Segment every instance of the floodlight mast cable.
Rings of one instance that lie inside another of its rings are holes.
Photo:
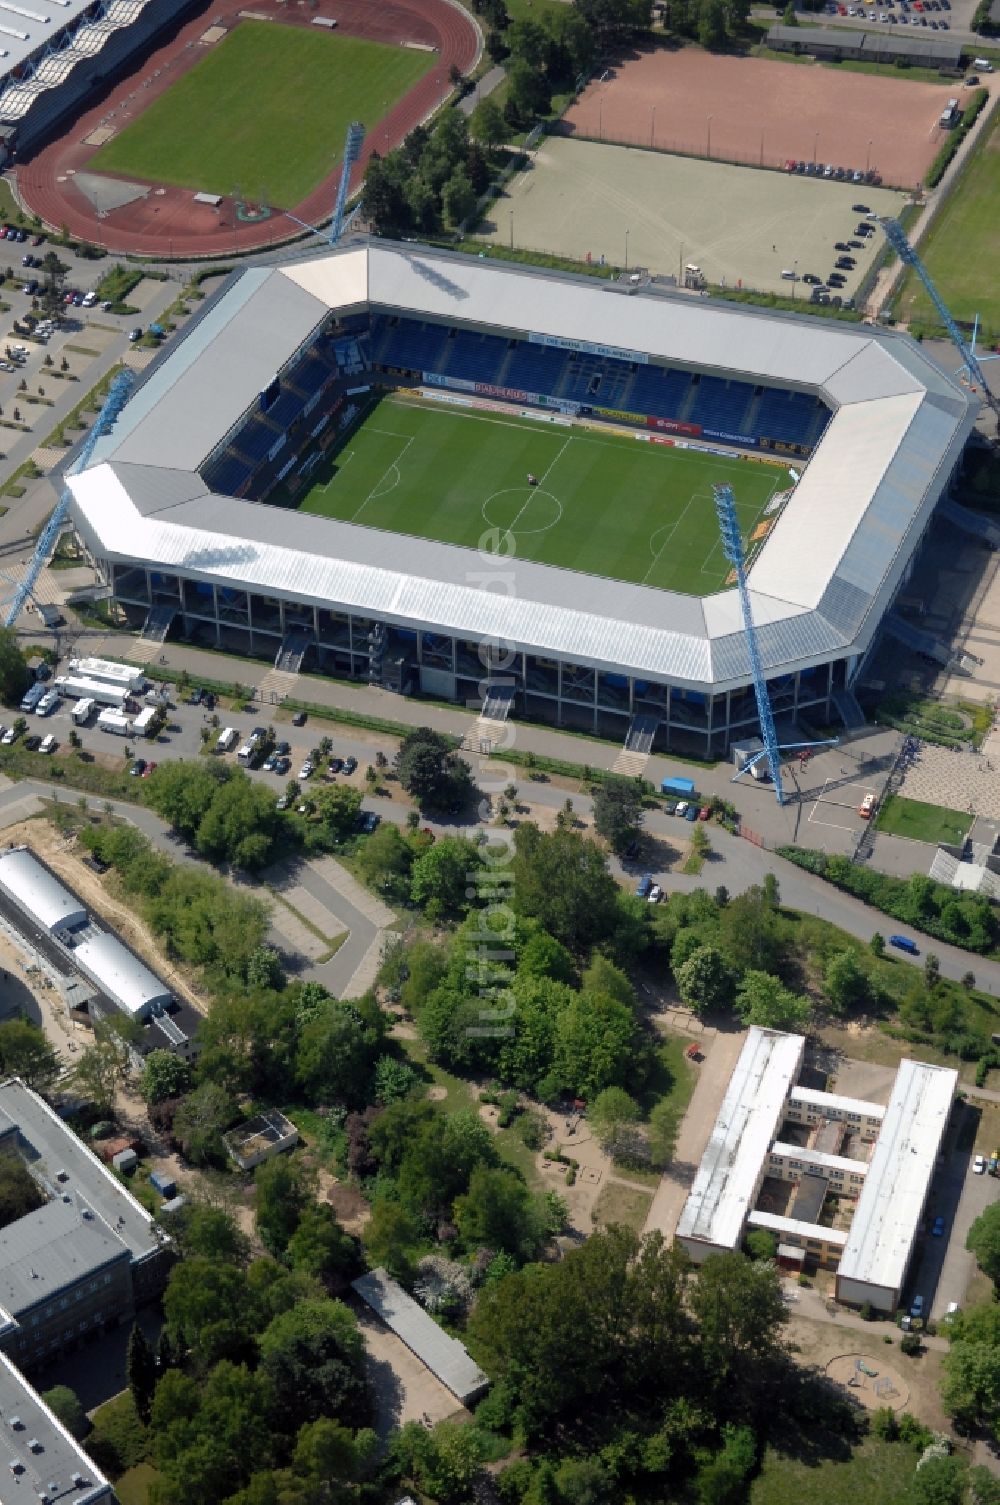
[[[70,487],[64,486],[55,509],[40,536],[34,553],[20,582],[16,584],[13,595],[5,600],[4,626],[10,628],[14,625],[33,591],[39,575],[61,530],[66,518],[71,498]],[[77,473],[87,468],[98,440],[111,429],[126,403],[134,380],[134,372],[124,368],[114,379],[104,403],[69,473]]]
[[[880,224],[890,244],[904,265],[912,267],[920,279],[960,356],[971,384],[976,388],[991,411],[1000,429],[1000,399],[991,392],[973,346],[968,345],[959,327],[950,313],[917,252],[910,244],[899,221],[891,218],[878,218]]]
[[[781,780],[780,757],[772,711],[757,640],[746,577],[744,548],[736,516],[734,495],[730,486],[726,484],[712,486],[724,554],[735,570],[741,604],[745,635],[751,667],[762,738],[778,804],[784,805],[784,795]]]

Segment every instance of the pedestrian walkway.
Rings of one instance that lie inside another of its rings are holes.
[[[907,768],[900,791],[908,798],[957,810],[992,820],[1000,819],[1000,767],[989,760],[982,751],[957,750],[924,743],[921,747],[919,757]]]

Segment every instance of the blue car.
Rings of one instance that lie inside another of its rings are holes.
[[[647,898],[653,886],[653,876],[649,873],[644,873],[637,884],[635,892],[637,897],[643,898]]]
[[[697,822],[699,815],[699,807],[694,803],[690,804],[685,812],[684,818],[689,822]]]
[[[933,1237],[940,1237],[944,1236],[946,1224],[943,1216],[937,1216],[934,1220],[931,1231]]]
[[[915,942],[906,936],[898,935],[890,935],[889,939],[890,945],[908,954],[916,956],[920,954],[919,949]]]

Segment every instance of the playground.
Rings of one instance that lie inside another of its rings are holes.
[[[473,69],[480,53],[481,36],[475,22],[449,0],[386,0],[375,8],[363,0],[338,0],[336,29],[313,25],[314,9],[260,0],[251,13],[225,0],[220,7],[203,6],[160,47],[137,62],[135,71],[95,92],[94,101],[62,130],[62,134],[17,165],[18,196],[46,224],[117,253],[143,254],[155,257],[224,256],[268,247],[298,233],[284,209],[310,224],[329,219],[335,196],[346,121],[360,117],[368,131],[360,159],[351,173],[351,193],[360,188],[369,154],[393,149],[452,92],[449,68]]]
[[[783,167],[788,158],[837,165],[852,170],[876,169],[885,184],[911,190],[919,184],[942,139],[939,117],[956,89],[952,81],[935,84],[913,83],[893,73],[874,75],[825,67],[815,62],[789,63],[720,55],[686,48],[651,50],[607,70],[585,89],[562,121],[566,132],[592,139],[759,166]]]
[[[880,1354],[876,1357],[855,1352],[836,1355],[826,1365],[826,1374],[832,1380],[845,1387],[848,1393],[869,1410],[877,1410],[887,1406],[896,1411],[904,1410],[909,1400],[909,1387],[899,1371]]]
[[[890,190],[809,179],[625,147],[550,136],[489,212],[476,234],[493,242],[580,260],[605,258],[610,265],[647,268],[654,274],[682,277],[685,263],[697,264],[710,284],[809,298],[809,286],[800,280],[807,273],[825,280],[839,254],[833,245],[850,240],[859,218],[852,205],[862,201],[877,214],[896,215],[906,200]],[[843,297],[851,297],[872,265],[883,242],[879,232],[851,251],[857,267],[844,275]],[[781,277],[783,269],[798,273],[798,283]]]

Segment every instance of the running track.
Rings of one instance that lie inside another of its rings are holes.
[[[103,220],[72,179],[97,149],[84,141],[113,113],[119,126],[134,117],[205,53],[196,42],[208,26],[220,22],[231,29],[247,11],[208,3],[202,11],[84,113],[76,117],[63,135],[16,168],[18,194],[26,209],[55,229],[66,226],[71,236],[103,246],[111,252],[145,254],[161,259],[221,256],[261,249],[298,233],[291,221],[276,212],[269,220],[249,224],[236,222],[234,201],[226,198],[219,209],[194,204],[191,190],[156,185],[148,196],[113,211]],[[482,47],[478,25],[452,0],[325,0],[322,14],[335,17],[343,33],[394,44],[409,42],[436,49],[436,65],[381,121],[369,123],[361,160],[351,174],[351,191],[361,185],[368,156],[396,146],[450,94],[449,70],[454,62],[465,74],[476,66]],[[338,167],[293,213],[311,224],[330,217],[340,172]],[[300,13],[276,0],[262,0],[253,6],[254,17],[274,17],[276,23],[309,25],[314,12]]]

